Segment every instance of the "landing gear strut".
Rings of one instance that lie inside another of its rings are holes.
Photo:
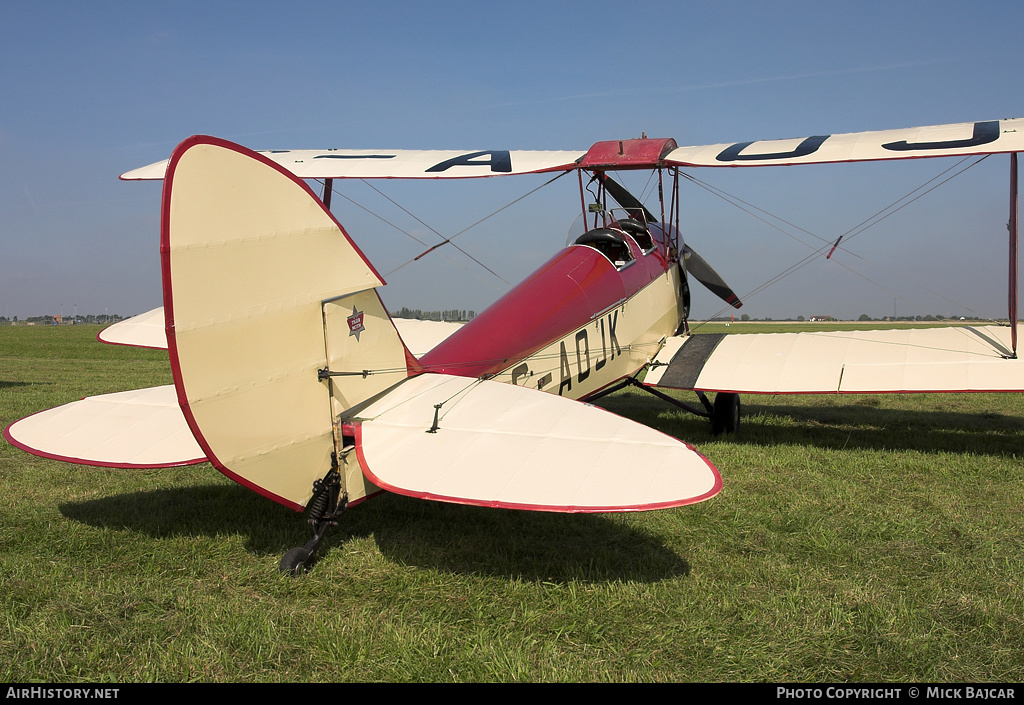
[[[629,386],[634,386],[682,409],[694,415],[710,419],[712,424],[712,434],[717,435],[724,433],[735,433],[739,428],[741,412],[740,398],[738,393],[719,392],[712,403],[703,392],[697,391],[696,393],[704,409],[700,409],[684,403],[651,387],[647,387],[641,383],[634,376],[625,379],[593,396],[589,397],[587,401],[592,401]]]
[[[307,506],[308,521],[314,532],[314,537],[303,546],[290,548],[282,557],[279,567],[280,572],[294,577],[309,570],[315,561],[315,552],[330,527],[337,526],[338,519],[347,506],[347,496],[341,493],[341,477],[335,464],[323,479],[315,481],[313,487],[313,495]]]

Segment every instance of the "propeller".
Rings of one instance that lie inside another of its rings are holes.
[[[737,309],[742,306],[742,302],[736,294],[707,262],[688,245],[684,244],[683,257],[685,264],[685,271],[690,274],[712,292],[728,304]],[[657,218],[645,207],[643,203],[629,192],[620,184],[602,172],[597,172],[596,176],[610,195],[623,208],[630,212],[631,216],[642,214],[648,223],[657,223]]]
[[[716,295],[733,307],[738,309],[742,306],[742,302],[736,294],[707,262],[688,245],[684,244],[683,255],[685,262],[685,270]]]

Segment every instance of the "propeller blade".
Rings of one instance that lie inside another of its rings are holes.
[[[630,212],[631,217],[640,220],[638,215],[642,213],[644,220],[648,223],[656,223],[657,219],[644,205],[641,201],[630,193],[620,184],[602,172],[597,172],[596,175],[600,180],[609,195],[623,208]]]
[[[685,270],[716,295],[735,308],[740,308],[743,304],[736,294],[707,262],[688,245],[684,245]]]
[[[697,254],[690,246],[684,244],[685,269],[707,288],[727,303],[737,309],[742,306],[742,302],[736,294],[704,259]],[[602,172],[598,172],[598,176],[608,193],[622,207],[630,211],[636,211],[643,214],[647,223],[654,223],[658,221],[643,204],[640,200],[627,191],[624,187]]]

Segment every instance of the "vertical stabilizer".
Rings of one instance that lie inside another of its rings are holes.
[[[178,400],[192,431],[214,466],[232,478],[292,508],[301,509],[309,499],[313,482],[329,471],[338,440],[333,421],[339,411],[407,377],[411,359],[374,290],[384,281],[306,184],[261,155],[220,139],[198,136],[179,144],[168,165],[163,192],[161,249],[167,341]],[[320,371],[357,372],[361,374],[331,377]]]

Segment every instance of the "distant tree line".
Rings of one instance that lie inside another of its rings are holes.
[[[465,322],[474,318],[477,312],[470,310],[463,310],[425,311],[418,309],[410,309],[406,307],[402,307],[399,311],[389,313],[393,318],[454,322]]]
[[[948,316],[936,314],[908,316],[882,316],[878,318],[873,318],[866,314],[861,314],[856,320],[861,322],[876,321],[923,322],[955,321],[959,320],[968,321],[985,321],[992,320],[976,316]],[[753,321],[776,322],[802,322],[806,320],[802,315],[792,318],[775,318],[771,317],[753,318],[746,314],[742,314],[738,319],[733,316],[725,316],[709,319],[714,322],[727,322],[735,320],[746,322]],[[832,316],[818,315],[810,318],[811,322],[837,321],[842,320]]]
[[[0,325],[48,325],[61,324],[65,325],[80,324],[95,324],[106,325],[121,321],[125,317],[115,314],[105,314],[97,315],[84,315],[64,316],[54,315],[34,316],[21,319],[16,315],[9,319],[5,316],[0,316]]]
[[[871,318],[866,314],[861,314],[857,321],[870,321],[874,320],[885,321],[907,321],[928,322],[950,320],[982,321],[989,320],[973,316],[951,317],[943,315],[932,315],[900,316],[896,317],[890,316],[886,316],[876,319]]]

